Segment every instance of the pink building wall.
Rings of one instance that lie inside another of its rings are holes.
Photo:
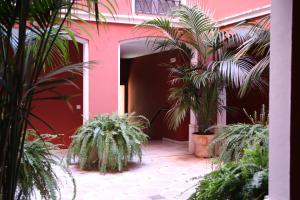
[[[216,20],[220,19],[240,13],[251,10],[254,10],[271,4],[271,0],[225,0],[227,1],[221,0],[181,0],[182,4],[191,6],[196,5],[202,7],[207,8],[214,13],[214,17]],[[132,5],[135,0],[118,0],[117,3],[117,14],[120,15],[126,15],[130,16],[135,14],[131,12],[134,10],[134,5]],[[104,8],[102,7],[101,11],[108,14],[108,11]]]
[[[107,113],[116,112],[118,107],[118,89],[119,51],[119,46],[122,41],[131,40],[135,38],[139,38],[149,36],[149,32],[145,30],[136,31],[134,27],[136,25],[128,24],[114,23],[110,22],[103,26],[101,25],[99,29],[99,34],[97,31],[95,22],[90,22],[93,29],[83,24],[82,25],[86,27],[92,37],[87,36],[84,32],[75,27],[73,28],[77,36],[85,38],[89,41],[89,60],[97,61],[98,63],[92,66],[89,73],[89,108],[90,116],[93,116],[99,113]],[[229,16],[270,5],[271,1],[269,0],[227,0],[226,2],[219,0],[204,0],[206,1],[189,0],[186,4],[200,4],[206,6],[212,10],[216,10],[214,15],[217,20]],[[132,10],[131,1],[127,0],[118,1],[118,14],[130,15]],[[114,16],[117,18],[118,15]]]
[[[213,17],[215,20],[219,20],[230,16],[238,15],[238,14],[252,10],[254,10],[267,6],[271,4],[271,0],[225,0],[227,1],[221,0],[189,0],[187,5],[201,5],[205,8],[206,8],[211,12],[213,13]]]
[[[89,89],[90,93],[89,98],[89,108],[90,116],[93,116],[99,113],[106,113],[117,112],[118,105],[118,101],[119,69],[119,46],[122,41],[130,40],[136,38],[147,37],[147,31],[143,30],[138,31],[134,31],[134,27],[135,26],[131,25],[111,23],[106,25],[101,25],[99,33],[98,33],[96,28],[93,29],[83,24],[89,31],[92,37],[86,36],[86,34],[80,31],[75,27],[74,28],[77,36],[85,38],[89,40],[89,60],[98,62],[90,67],[92,68],[89,71]],[[95,27],[96,27],[95,22],[90,23]]]
[[[108,24],[99,26],[99,33],[97,30],[95,22],[89,20],[90,26],[85,25],[81,22],[78,22],[89,31],[90,36],[74,25],[72,28],[74,31],[76,36],[88,40],[88,60],[93,61],[97,61],[97,63],[92,66],[89,71],[88,87],[89,89],[88,101],[89,109],[89,116],[92,117],[100,113],[108,113],[117,112],[118,106],[119,65],[120,60],[119,53],[119,49],[122,42],[128,41],[149,36],[150,32],[144,29],[137,30],[133,27],[144,19],[141,15],[137,16],[132,14],[132,9],[131,0],[120,0],[118,3],[118,13],[115,17],[117,22],[113,21],[113,19],[108,19]],[[193,0],[188,0],[187,4],[192,4],[203,5],[215,12],[214,17],[216,19],[221,19],[241,13],[270,5],[271,1],[269,0],[229,0],[225,1],[217,0],[203,0],[199,1]],[[92,19],[92,17],[87,16],[87,19]],[[46,115],[51,115],[49,111]],[[120,22],[120,15],[122,19]],[[84,108],[87,105],[83,105]],[[55,118],[56,116],[51,117]]]

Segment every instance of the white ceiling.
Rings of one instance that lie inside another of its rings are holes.
[[[140,39],[142,40],[138,40],[127,42],[123,44],[121,44],[120,49],[120,57],[122,58],[126,58],[126,59],[138,57],[155,53],[160,52],[158,51],[153,51],[151,43],[147,43],[146,39]]]

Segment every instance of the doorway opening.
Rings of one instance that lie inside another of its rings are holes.
[[[150,46],[146,44],[147,38],[143,38],[141,39],[131,40],[120,43],[120,60],[119,73],[120,77],[119,82],[119,97],[118,95],[119,114],[135,112],[138,115],[142,115],[149,119],[150,123],[150,128],[146,132],[149,136],[151,140],[167,140],[179,143],[187,143],[188,139],[189,116],[188,114],[183,122],[176,131],[168,128],[168,124],[166,118],[166,114],[170,107],[170,103],[168,100],[170,86],[169,81],[169,72],[166,64],[179,64],[183,62],[177,50],[173,50],[161,52],[153,52]]]

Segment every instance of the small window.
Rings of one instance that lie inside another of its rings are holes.
[[[175,7],[181,6],[180,5],[180,0],[135,0],[135,10],[136,14],[141,14],[160,15],[166,15],[169,11]]]

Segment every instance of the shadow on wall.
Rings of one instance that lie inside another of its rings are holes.
[[[39,120],[34,118],[30,119],[30,120],[34,127],[39,133],[58,134],[61,136],[52,142],[56,144],[61,144],[63,148],[67,148],[71,141],[70,136],[72,136],[78,127],[82,125],[83,120],[82,116],[83,112],[83,100],[82,96],[83,88],[83,80],[82,76],[73,74],[74,80],[72,80],[78,88],[68,85],[59,85],[56,90],[60,95],[73,96],[68,102],[61,100],[49,100],[45,101],[41,100],[34,101],[33,106],[32,112],[39,117],[45,121],[55,129],[55,131],[52,130],[47,126]],[[71,42],[69,42],[70,64],[74,64],[83,62],[83,45],[78,42],[79,53]],[[57,96],[57,94],[53,92],[45,92],[38,96],[36,96],[41,98]],[[71,74],[66,73],[61,75],[61,77],[67,77]]]
[[[138,114],[143,115],[150,120],[155,116],[156,116],[151,126],[147,131],[147,132],[151,139],[156,140],[164,138],[167,138],[179,141],[188,141],[188,134],[189,114],[179,128],[175,131],[168,129],[165,117],[167,111],[158,111],[162,109],[170,108],[170,104],[168,101],[168,95],[170,87],[169,82],[169,73],[166,67],[161,65],[164,63],[170,63],[170,60],[176,58],[176,64],[182,63],[181,58],[176,51],[167,51],[169,52],[158,53],[150,55],[129,59],[121,59],[121,85],[125,85],[125,112],[134,112]]]

